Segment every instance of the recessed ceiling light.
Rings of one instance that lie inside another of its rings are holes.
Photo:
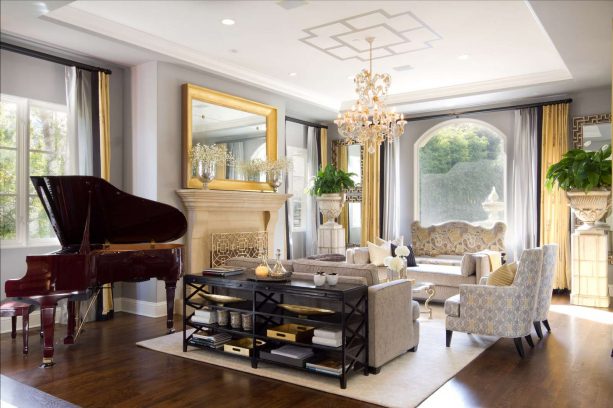
[[[347,79],[353,81],[355,77],[351,75],[347,77]]]
[[[235,24],[235,21],[231,19],[225,19],[221,20],[221,23],[225,25],[230,26]]]
[[[292,72],[288,74],[289,76],[293,77],[297,75],[297,73],[296,72]]]
[[[469,59],[470,56],[467,54],[463,54],[456,57],[460,60],[465,60]]]

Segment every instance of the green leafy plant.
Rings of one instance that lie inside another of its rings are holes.
[[[580,149],[574,149],[564,154],[562,160],[557,163],[550,166],[546,175],[546,187],[551,190],[556,183],[563,191],[576,190],[582,190],[586,192],[591,190],[600,189],[610,189],[612,182],[611,146],[605,146],[597,151],[587,151]]]
[[[329,164],[322,170],[320,169],[313,181],[313,185],[309,190],[310,195],[320,196],[323,194],[336,193],[340,193],[345,190],[355,187],[354,181],[350,178],[356,174],[352,173],[348,173],[341,170],[330,164]]]

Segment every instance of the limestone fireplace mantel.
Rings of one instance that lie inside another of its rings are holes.
[[[186,235],[186,268],[185,273],[197,273],[210,265],[210,242],[212,233],[229,232],[268,231],[268,252],[273,249],[275,225],[278,219],[278,211],[291,195],[286,194],[254,192],[192,189],[176,190],[187,212],[188,228]]]

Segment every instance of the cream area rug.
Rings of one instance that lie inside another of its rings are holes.
[[[189,347],[187,352],[182,352],[182,331],[172,334],[136,343],[142,347],[256,375],[290,383],[388,407],[414,407],[424,400],[496,341],[496,338],[454,333],[451,348],[445,348],[445,335],[444,320],[435,319],[431,320],[423,317],[420,320],[420,340],[417,353],[408,352],[383,366],[379,374],[366,376],[359,372],[352,373],[348,378],[347,389],[340,388],[338,379],[260,362],[257,369],[252,368],[249,360],[238,357],[225,355]]]

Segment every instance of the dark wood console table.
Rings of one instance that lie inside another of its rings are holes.
[[[284,283],[248,280],[255,277],[252,270],[248,270],[242,274],[228,277],[186,275],[183,279],[184,288],[183,323],[183,352],[187,351],[188,345],[222,353],[222,349],[203,346],[192,341],[195,333],[229,333],[233,339],[251,338],[255,345],[255,340],[264,340],[267,348],[291,344],[312,349],[316,357],[329,356],[342,362],[339,378],[341,388],[346,388],[348,372],[360,370],[368,376],[368,327],[367,286],[353,283],[340,283],[334,286],[327,285],[316,287],[312,281],[294,280]],[[267,329],[284,323],[292,323],[315,327],[335,327],[342,330],[342,344],[338,347],[325,346],[319,344],[295,342],[267,336]],[[253,328],[250,332],[216,324],[198,323],[191,321],[195,311],[188,312],[188,306],[194,309],[226,310],[252,314]],[[337,311],[333,315],[319,316],[299,316],[279,307],[289,297],[287,303],[298,304],[305,299],[316,300],[319,307]],[[223,306],[204,301],[199,294],[216,293],[228,291],[234,296],[244,298],[245,302],[231,303]],[[257,368],[259,363],[288,365],[260,358],[260,348],[256,347],[249,358],[253,367]],[[304,367],[290,367],[318,374],[327,374]],[[191,332],[187,332],[191,328],[195,329]]]

